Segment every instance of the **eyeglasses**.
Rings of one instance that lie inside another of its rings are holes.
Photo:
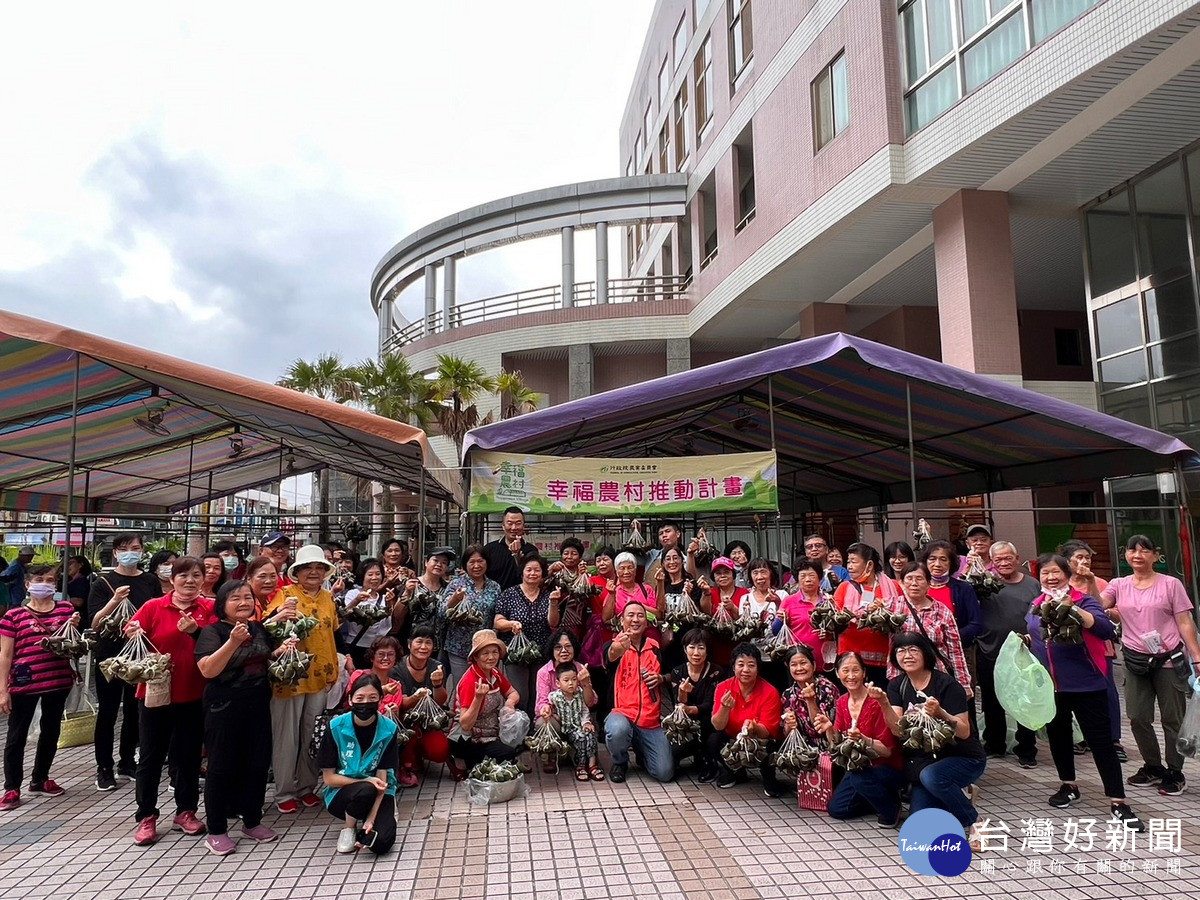
[[[897,657],[908,655],[918,654],[921,652],[920,648],[914,645],[910,645],[897,648],[896,653]]]
[[[824,549],[828,546],[823,542],[818,543],[810,543],[805,545],[805,549]]]

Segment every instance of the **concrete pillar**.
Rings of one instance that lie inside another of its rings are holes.
[[[815,302],[803,307],[798,315],[798,321],[801,340],[821,335],[845,331],[845,315],[846,309],[844,305],[836,303]]]
[[[933,213],[934,239],[942,361],[979,374],[1019,377],[1022,373],[1008,198],[1005,192],[962,190],[944,202]]]
[[[596,249],[595,282],[595,304],[606,304],[608,300],[608,257],[609,253],[607,223],[601,222],[596,225],[595,231]]]
[[[593,390],[593,348],[591,344],[577,344],[568,346],[568,376],[569,400],[580,399],[591,395]]]
[[[684,337],[682,338],[667,338],[666,343],[666,371],[668,375],[691,370],[691,355],[690,338]]]
[[[690,230],[686,234],[677,220],[671,227],[671,258],[670,265],[672,273],[681,280],[684,271],[682,246],[682,242],[691,240]]]
[[[436,266],[432,264],[424,266],[425,312],[423,335],[428,336],[434,332],[434,318],[437,308],[437,279]]]
[[[379,330],[378,335],[378,352],[382,356],[385,345],[393,330],[394,308],[394,301],[391,291],[381,299],[378,315]]]
[[[443,261],[443,307],[444,311],[443,318],[443,329],[448,329],[454,326],[454,309],[456,301],[456,257],[450,256]]]
[[[572,308],[574,301],[575,268],[574,263],[574,229],[571,225],[562,228],[562,308]]]

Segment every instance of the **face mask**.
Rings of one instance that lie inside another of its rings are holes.
[[[375,716],[378,712],[380,705],[380,701],[373,701],[371,702],[356,702],[351,704],[351,708],[353,715],[361,721],[367,720]]]
[[[43,601],[54,596],[56,592],[54,584],[39,583],[35,583],[28,586],[28,592],[31,598]]]
[[[117,559],[119,566],[127,568],[133,568],[137,567],[141,560],[142,554],[136,551],[124,551],[117,554]]]
[[[236,569],[239,564],[239,559],[236,557],[222,557],[225,570],[230,571]]]
[[[160,565],[157,569],[157,574],[160,580],[170,580],[172,573],[172,567],[169,563],[164,565]]]

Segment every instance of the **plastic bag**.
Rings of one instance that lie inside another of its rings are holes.
[[[510,747],[517,747],[521,745],[529,731],[530,722],[528,716],[525,712],[504,706],[499,713],[499,740],[504,744]]]
[[[785,619],[778,632],[774,634],[769,634],[756,643],[762,653],[765,660],[784,662],[799,642]]]
[[[994,678],[997,699],[1006,712],[1027,728],[1036,731],[1050,722],[1056,714],[1053,682],[1048,671],[1031,653],[1020,636],[1014,632],[1009,634],[1002,646],[996,662]]]
[[[469,802],[474,805],[488,805],[507,802],[516,799],[522,799],[528,796],[530,792],[524,780],[523,775],[518,775],[514,780],[503,782],[488,781],[469,778],[466,782],[468,798]]]
[[[1182,755],[1191,758],[1196,758],[1200,753],[1200,694],[1194,693],[1188,699],[1185,715],[1177,739],[1177,748]]]
[[[820,750],[805,739],[799,728],[794,728],[784,739],[779,749],[773,756],[773,763],[780,772],[796,777],[805,772],[809,772],[817,767],[820,756]]]
[[[662,726],[671,747],[675,749],[681,749],[695,743],[699,743],[701,736],[701,724],[699,720],[688,715],[684,703],[677,703],[670,715],[662,719]]]

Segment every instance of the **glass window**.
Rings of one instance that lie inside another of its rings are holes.
[[[962,31],[965,40],[972,37],[984,28],[990,18],[988,6],[988,0],[959,0],[962,23]]]
[[[1101,1],[1099,0],[1031,0],[1034,41],[1040,42]]]
[[[829,66],[825,68],[812,85],[813,97],[815,144],[818,149],[822,148],[846,128],[850,120],[848,77],[846,60],[844,50]]]
[[[924,0],[918,0],[901,12],[902,28],[904,37],[907,83],[912,84],[928,71],[928,63],[926,57],[924,14]]]
[[[713,110],[713,77],[711,68],[712,62],[711,37],[709,35],[703,42],[695,60],[694,70],[695,80],[696,116],[696,129],[698,138],[703,135],[704,129],[711,119]]]
[[[1153,387],[1158,418],[1157,427],[1169,433],[1179,435],[1200,430],[1200,376],[1191,376],[1157,384]]]
[[[1200,149],[1192,153],[1187,157],[1189,189],[1194,232],[1197,237],[1197,249],[1200,253]]]
[[[1159,286],[1145,293],[1147,335],[1149,341],[1163,340],[1197,330],[1197,316],[1190,275],[1168,284]],[[1200,367],[1199,359],[1196,367]]]
[[[930,63],[935,64],[954,50],[955,40],[951,10],[951,0],[926,0],[926,21],[928,37]]]
[[[1100,374],[1101,388],[1106,391],[1139,383],[1147,380],[1147,371],[1144,351],[1140,348],[1132,352],[1106,360],[1100,363]]]
[[[664,123],[663,127],[660,132],[658,141],[659,173],[666,173],[671,171],[670,164],[671,159],[670,154],[670,135],[671,127],[669,123]]]
[[[686,14],[680,21],[674,34],[673,43],[673,57],[674,69],[677,69],[683,63],[686,52],[689,36],[686,24]]]
[[[690,152],[690,135],[687,125],[688,91],[688,83],[684,81],[674,101],[674,113],[675,171],[682,171]]]
[[[1143,344],[1138,296],[1132,296],[1097,310],[1095,314],[1098,356],[1106,356]]]
[[[670,59],[664,59],[659,71],[658,78],[659,100],[660,109],[665,107],[669,94],[671,76]]]
[[[1101,396],[1101,402],[1102,412],[1148,427],[1154,427],[1148,390],[1144,387]]]
[[[910,131],[915,131],[923,127],[952,105],[958,98],[958,88],[954,64],[949,64],[906,97],[906,106]]]
[[[1011,63],[1027,49],[1023,16],[1018,11],[1003,22],[986,36],[964,53],[965,86],[968,91],[974,90]]]
[[[1136,281],[1133,225],[1130,213],[1128,195],[1122,191],[1087,212],[1086,219],[1088,245],[1089,285],[1091,297],[1098,297]]]
[[[731,82],[736,80],[738,76],[753,57],[752,17],[750,0],[732,0],[730,24],[730,48]]]
[[[1140,255],[1139,276],[1145,276],[1181,274],[1190,270],[1189,263],[1190,256],[1186,219],[1186,196],[1184,190],[1182,165],[1175,163],[1134,184],[1133,191],[1137,214]]]
[[[1200,369],[1200,349],[1195,334],[1190,336],[1150,346],[1150,370],[1152,379],[1181,375]]]
[[[652,104],[648,103],[644,112],[644,125],[642,133],[643,139],[645,143],[643,143],[643,151],[650,144],[653,134],[653,125]]]

